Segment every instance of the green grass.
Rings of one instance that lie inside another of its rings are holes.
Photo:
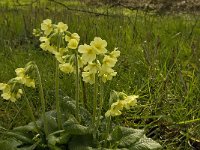
[[[11,8],[2,5],[0,9],[0,78],[1,82],[6,82],[15,76],[14,70],[18,67],[22,67],[30,60],[36,61],[40,70],[42,77],[47,101],[50,109],[55,107],[54,101],[54,69],[54,61],[52,56],[40,50],[38,40],[32,36],[32,29],[39,27],[43,19],[49,18],[56,22],[62,21],[68,24],[70,31],[79,33],[81,40],[81,44],[90,42],[96,36],[100,36],[108,42],[108,49],[111,50],[117,46],[121,52],[120,59],[116,67],[118,74],[113,80],[106,85],[105,100],[108,100],[110,90],[123,91],[130,94],[140,94],[139,106],[127,113],[123,116],[115,120],[136,128],[145,128],[149,136],[155,139],[162,144],[165,149],[192,149],[191,145],[195,146],[199,144],[200,137],[198,134],[200,130],[199,124],[200,112],[200,91],[199,87],[200,81],[199,73],[200,63],[200,21],[197,16],[191,15],[161,16],[153,14],[148,14],[144,12],[133,12],[127,16],[122,16],[123,10],[119,10],[117,17],[101,16],[97,16],[90,14],[71,11],[68,11],[58,5],[52,3],[47,6],[41,6],[41,8],[29,7],[21,9],[17,7]],[[28,118],[24,114],[26,110],[24,108],[20,109],[23,105],[23,100],[15,104],[7,102],[0,98],[0,125],[11,127],[28,122]],[[74,93],[73,76],[61,74],[61,92],[63,96],[68,95],[74,98]],[[35,115],[39,117],[40,111],[40,107],[37,96],[38,91],[37,90],[30,90],[28,94],[29,98],[32,102],[35,109]],[[88,97],[92,95],[91,88]],[[103,10],[106,8],[98,8]]]

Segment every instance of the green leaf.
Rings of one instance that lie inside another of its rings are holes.
[[[63,124],[63,126],[65,130],[66,131],[71,134],[74,135],[80,135],[89,134],[91,132],[88,127],[84,126],[79,124],[77,120],[76,120],[74,116],[71,115],[67,121]]]
[[[56,111],[49,111],[45,113],[48,126],[48,130],[50,134],[51,133],[54,132],[58,130],[57,120],[56,117],[57,119]],[[44,124],[43,118],[41,116],[42,123]]]
[[[16,139],[28,144],[29,144],[33,143],[32,139],[23,135],[24,134],[19,132],[19,133],[12,131],[7,132],[3,133],[7,136],[9,136],[13,138],[17,138]]]
[[[136,143],[130,147],[130,150],[155,150],[162,149],[162,146],[158,143],[150,138],[147,138],[146,136],[142,136],[144,137],[142,138]]]
[[[121,129],[118,125],[117,127],[115,127],[110,136],[110,139],[108,139],[114,142],[117,142],[118,141],[123,137]]]
[[[62,100],[61,98],[60,105],[61,109],[61,113],[66,115],[67,114],[71,114],[75,115],[76,111],[76,107],[75,102],[74,100],[67,96],[65,96]]]
[[[122,135],[123,133],[122,137],[123,136],[120,140],[119,145],[121,147],[126,147],[124,148],[128,147],[133,144],[137,142],[144,136],[144,132],[143,130],[128,128],[122,127]]]
[[[17,150],[17,146],[21,145],[21,142],[13,139],[9,139],[1,141],[0,142],[0,150]]]
[[[34,122],[30,122],[29,124],[22,126],[16,127],[12,130],[14,131],[26,133],[24,132],[31,132],[29,131],[34,132],[38,131],[37,130],[35,126]],[[41,128],[42,124],[41,120],[37,120],[39,121],[36,121],[37,126],[40,128]]]
[[[71,150],[93,150],[95,149],[91,147],[93,147],[93,136],[90,134],[86,135],[77,135],[73,136],[69,143],[68,149],[69,148]]]
[[[115,141],[111,144],[114,145],[111,147],[116,147],[116,146],[121,149],[128,148],[126,149],[133,150],[155,150],[160,149],[162,148],[160,144],[150,138],[147,138],[145,135],[143,130],[130,128],[124,127],[116,127],[111,134],[111,140]]]

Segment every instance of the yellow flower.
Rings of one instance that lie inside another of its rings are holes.
[[[71,39],[74,39],[78,41],[79,43],[80,39],[80,36],[76,33],[71,34],[70,36],[66,35],[65,37],[65,41],[69,42]]]
[[[87,83],[94,84],[95,82],[95,74],[88,72],[82,72],[83,81]]]
[[[116,50],[119,48],[116,48],[109,54],[111,58],[116,58],[120,56],[120,51]]]
[[[100,65],[96,63],[88,63],[88,64],[84,69],[84,71],[87,71],[94,74],[97,73],[98,69],[99,71]]]
[[[31,87],[35,88],[35,83],[34,79],[32,79],[27,75],[25,75],[25,68],[18,68],[15,70],[17,77],[13,79],[17,80],[19,83],[26,85],[27,87]]]
[[[105,117],[116,116],[118,116],[122,114],[121,111],[117,110],[109,110],[105,113]]]
[[[59,61],[57,62],[64,64],[62,63],[66,63],[65,62],[63,58],[63,55],[61,53],[57,52],[55,52],[55,58]]]
[[[122,101],[120,100],[118,100],[118,101],[112,104],[110,110],[108,110],[105,114],[106,117],[113,116],[117,116],[122,114],[121,111],[122,110],[124,106]]]
[[[103,41],[100,37],[95,37],[93,41],[91,41],[90,45],[94,48],[98,55],[99,54],[103,54],[107,52],[106,45],[107,47],[107,43],[104,39]]]
[[[130,107],[135,106],[137,103],[137,98],[140,96],[136,95],[129,95],[131,96],[127,96],[123,101],[124,102],[124,106],[126,109],[130,109]]]
[[[101,69],[100,70],[100,74],[99,74],[102,78],[102,80],[104,83],[108,80],[112,80],[113,76],[116,76],[117,72],[116,72],[111,68],[105,65],[102,65]]]
[[[103,65],[105,65],[109,67],[114,67],[117,61],[117,59],[115,58],[113,58],[107,55],[105,55],[103,61]]]
[[[25,68],[17,68],[15,71],[17,76],[20,77],[24,77],[25,73]]]
[[[22,89],[18,89],[18,93],[17,91],[16,96],[17,99],[21,98],[21,96],[23,93]]]
[[[59,68],[62,72],[67,73],[72,73],[74,71],[74,67],[69,63],[65,63],[63,64],[59,64]]]
[[[57,31],[62,33],[63,32],[67,31],[68,27],[67,24],[62,23],[64,22],[59,22],[57,26],[56,24],[57,30]]]
[[[88,63],[86,62],[91,62],[96,59],[96,51],[93,49],[94,48],[89,45],[85,44],[84,45],[80,45],[78,49],[78,52],[81,53],[82,53],[82,59],[84,64]]]
[[[34,79],[32,79],[28,76],[24,76],[26,77],[22,78],[22,83],[28,87],[36,88],[35,87],[35,83]]]
[[[46,19],[46,21],[45,19],[41,25],[41,30],[43,30],[45,35],[47,36],[51,33],[53,29],[52,22],[50,19]]]
[[[40,37],[40,39],[39,40],[43,43],[40,44],[40,48],[45,51],[46,51],[50,50],[51,52],[51,48],[49,39],[46,37]]]
[[[75,39],[71,39],[70,41],[69,39],[68,48],[72,49],[76,49],[78,46],[78,41]]]
[[[1,94],[1,96],[4,98],[2,99],[9,100],[11,97],[11,92],[9,92],[5,93]]]
[[[11,90],[11,86],[7,84],[3,83],[0,83],[0,90],[1,90],[4,92],[0,95],[4,98],[3,99],[7,100],[11,99],[12,95]],[[12,99],[13,101],[13,98]]]
[[[6,88],[8,85],[9,84],[1,83],[0,84],[0,90],[2,90],[6,89]]]

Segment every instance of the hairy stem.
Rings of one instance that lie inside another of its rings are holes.
[[[80,111],[79,108],[80,110],[79,105],[79,98],[80,100],[79,95],[80,86],[79,83],[79,74],[78,59],[78,53],[76,50],[75,55],[75,65],[76,71],[75,69],[76,73],[75,81],[76,87],[75,95],[76,105],[76,118],[79,122],[80,121],[79,112]]]
[[[103,106],[104,90],[104,86],[101,80],[100,82],[100,96],[99,109],[97,121],[97,129],[98,129],[101,122],[100,118],[101,120],[101,113]]]
[[[33,122],[36,128],[36,130],[39,134],[39,128],[37,124],[36,125],[36,120],[34,116],[33,111],[32,111],[30,103],[26,95],[26,93],[23,87],[23,92],[26,103],[27,108],[28,110],[28,112],[27,112],[29,116]]]
[[[93,107],[93,115],[92,122],[94,131],[93,134],[94,139],[96,139],[96,135],[97,129],[95,123],[96,123],[95,120],[96,122],[97,112],[97,106],[98,92],[98,83],[97,76],[95,76],[94,90],[94,94]]]
[[[58,127],[60,131],[62,127],[61,126],[62,123],[61,118],[60,104],[59,95],[59,62],[55,59],[56,60],[56,64],[55,77],[55,93],[56,105],[57,119]],[[57,50],[59,53],[61,38],[59,35],[57,45]]]
[[[45,101],[43,89],[41,78],[39,70],[36,64],[35,65],[36,71],[39,83],[39,91],[40,97],[42,108],[42,115],[44,122],[44,130],[46,137],[48,134],[48,126],[46,117],[45,112],[46,110],[45,105]]]

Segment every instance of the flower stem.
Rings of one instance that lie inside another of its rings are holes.
[[[97,129],[98,129],[101,122],[101,113],[103,106],[104,90],[104,86],[101,80],[100,83],[100,96],[99,109],[97,121]]]
[[[94,90],[94,94],[93,107],[93,116],[92,121],[94,132],[93,133],[93,137],[95,141],[96,139],[96,135],[97,129],[95,123],[97,115],[97,105],[98,91],[98,83],[97,76],[95,76]]]
[[[80,123],[79,110],[80,112],[79,108],[80,110],[79,105],[79,98],[80,100],[79,95],[80,86],[79,83],[79,75],[78,60],[78,51],[76,51],[75,54],[75,67],[76,71],[75,69],[76,73],[75,72],[76,76],[75,79],[76,89],[75,93],[76,107],[76,118]]]
[[[24,88],[22,88],[23,90],[23,92],[26,103],[28,111],[29,112],[27,112],[29,116],[33,122],[35,126],[37,132],[39,133],[39,128],[37,124],[36,125],[36,120],[33,114],[33,111],[32,111],[30,103],[26,95]]]
[[[105,138],[106,136],[105,140],[107,141],[107,140],[109,136],[111,125],[111,119],[110,115],[107,119],[106,117],[106,134]],[[107,147],[107,142],[105,144]]]
[[[57,60],[56,59],[56,64],[55,79],[55,91],[56,105],[57,119],[58,127],[60,131],[61,128],[61,114],[60,107],[59,92],[59,70],[58,66],[59,64]]]
[[[42,109],[42,115],[44,122],[44,131],[46,136],[48,136],[48,130],[47,121],[45,113],[46,109],[45,111],[45,101],[43,89],[41,78],[39,70],[36,64],[35,65],[36,71],[39,83],[39,92],[41,101]]]
[[[59,63],[55,58],[56,63],[55,78],[55,92],[56,106],[57,118],[58,128],[60,131],[62,127],[61,126],[62,123],[61,118],[62,120],[61,115],[60,107],[59,92]],[[61,36],[58,37],[57,46],[57,51],[59,52],[61,40]]]

